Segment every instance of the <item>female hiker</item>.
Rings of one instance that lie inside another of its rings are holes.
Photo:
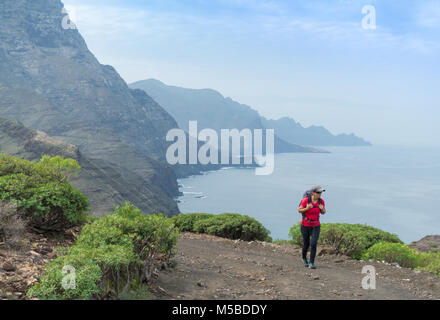
[[[320,222],[319,220],[320,214],[326,214],[325,203],[320,194],[325,191],[319,186],[314,186],[312,189],[306,192],[298,210],[303,216],[301,223],[301,231],[303,239],[302,257],[305,267],[308,267],[312,269],[316,269],[314,264],[318,240],[320,232]],[[307,260],[307,253],[309,246],[311,246],[310,261]]]

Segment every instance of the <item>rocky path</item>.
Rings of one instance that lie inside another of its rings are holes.
[[[294,246],[255,242],[234,241],[207,235],[185,233],[180,236],[178,243],[178,252],[175,258],[178,266],[160,272],[151,287],[158,299],[325,299],[440,299],[440,279],[431,273],[420,272],[381,263],[357,261],[344,256],[321,254],[316,260],[317,270],[311,270],[304,267],[300,258],[300,248]],[[375,266],[377,274],[375,290],[364,290],[361,285],[363,277],[362,268],[366,265]]]

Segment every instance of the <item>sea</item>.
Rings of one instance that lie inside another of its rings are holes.
[[[276,154],[274,171],[271,175],[263,176],[256,175],[254,168],[226,168],[178,180],[182,196],[178,198],[180,211],[184,213],[204,212],[217,214],[226,212],[243,214],[254,218],[263,224],[270,232],[273,239],[289,239],[289,229],[302,218],[297,210],[304,191],[315,185],[320,185],[326,190],[322,196],[326,204],[327,213],[321,216],[321,223],[340,223],[365,224],[396,234],[406,243],[419,240],[426,235],[440,234],[440,199],[436,200],[440,193],[440,152],[438,148],[387,146],[372,146],[368,147],[325,147],[331,153],[302,153]]]

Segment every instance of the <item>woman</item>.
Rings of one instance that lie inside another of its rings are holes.
[[[326,214],[325,203],[320,194],[325,191],[319,186],[314,186],[310,191],[311,195],[304,198],[301,202],[298,212],[302,214],[303,218],[301,222],[301,231],[303,239],[302,257],[305,267],[308,267],[312,269],[316,269],[314,262],[316,254],[317,245],[320,232],[320,222],[319,220],[320,214]],[[307,259],[307,252],[310,245],[311,246],[310,263]]]

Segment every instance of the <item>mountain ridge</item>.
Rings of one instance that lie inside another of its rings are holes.
[[[323,126],[312,125],[308,127],[303,127],[300,123],[289,117],[282,117],[278,119],[269,119],[262,117],[263,124],[269,127],[274,128],[281,138],[293,143],[300,141],[307,141],[309,145],[320,147],[333,146],[371,146],[372,144],[362,138],[358,137],[353,133],[347,134],[344,133],[336,135],[333,134]]]
[[[277,120],[269,120],[259,114],[256,110],[249,106],[238,102],[229,97],[225,97],[219,92],[211,88],[195,89],[169,85],[157,79],[147,79],[131,83],[128,87],[142,89],[151,96],[175,118],[179,126],[184,130],[188,130],[188,122],[191,118],[200,122],[200,127],[208,127],[218,131],[223,128],[228,128],[232,127],[240,129],[245,128],[273,128],[277,137],[279,146],[277,152],[311,152],[304,146],[313,146],[320,147],[342,145],[371,145],[357,136],[344,134],[334,135],[322,126],[312,126],[308,128],[304,128],[294,120],[285,116]],[[296,149],[289,146],[297,146]]]
[[[143,90],[167,110],[176,120],[180,128],[188,132],[189,128],[189,121],[194,120],[198,120],[198,127],[201,129],[209,128],[215,130],[219,134],[222,129],[265,129],[261,121],[260,116],[257,111],[246,105],[238,103],[230,98],[226,98],[220,93],[212,89],[190,89],[174,86],[169,86],[158,80],[153,79],[136,82],[128,85],[129,87]],[[316,148],[307,147],[299,144],[292,144],[282,139],[275,134],[274,147],[275,153],[281,153],[304,152],[308,153],[327,152]]]

